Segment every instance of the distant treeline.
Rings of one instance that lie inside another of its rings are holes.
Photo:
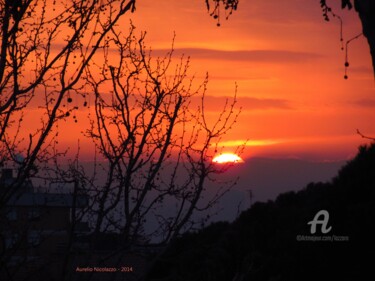
[[[214,280],[232,281],[309,280],[367,280],[369,276],[373,276],[373,264],[375,252],[375,145],[361,146],[355,158],[348,162],[330,183],[310,183],[301,191],[280,194],[275,201],[269,201],[265,203],[256,203],[249,209],[244,211],[234,223],[221,222],[215,223],[196,233],[188,233],[172,242],[169,248],[156,264],[149,275],[147,280],[169,280],[173,281]],[[313,235],[309,223],[321,209],[329,212],[328,227],[332,227],[328,233],[321,233],[321,225],[317,224],[317,231]],[[309,239],[326,241],[305,241]]]

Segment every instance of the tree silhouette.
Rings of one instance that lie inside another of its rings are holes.
[[[104,264],[108,259],[95,254],[102,237],[120,237],[117,249],[106,250],[107,255],[120,261],[126,251],[141,240],[156,236],[165,243],[196,224],[192,217],[195,212],[209,209],[227,189],[219,187],[214,197],[201,201],[208,180],[213,180],[214,175],[228,168],[215,166],[211,161],[214,154],[221,150],[215,145],[236,121],[238,114],[235,109],[236,99],[225,104],[222,112],[213,124],[208,122],[204,108],[207,79],[194,90],[193,78],[188,76],[189,61],[182,60],[173,70],[172,63],[172,51],[163,58],[153,59],[144,44],[144,34],[137,39],[131,26],[129,33],[121,31],[118,22],[125,13],[134,11],[136,1],[31,1],[1,1],[0,98],[0,164],[13,167],[17,170],[14,179],[1,181],[0,204],[1,230],[12,225],[6,218],[7,206],[21,195],[19,191],[33,178],[38,178],[50,183],[73,184],[71,220],[67,229],[66,246],[57,261],[61,280],[69,280],[75,273],[71,270],[77,261],[75,253],[86,262],[90,261],[96,265]],[[95,144],[97,152],[106,162],[96,163],[100,170],[91,175],[79,163],[79,158],[70,160],[68,168],[61,167],[58,160],[67,154],[56,149],[59,126],[64,120],[77,121],[74,116],[78,108],[73,101],[80,100],[85,108],[89,94],[94,102],[91,123],[85,134]],[[10,264],[12,254],[4,245],[5,237],[0,232],[0,260],[2,269],[0,273],[10,278],[34,278],[27,272],[28,254],[24,254],[23,261],[15,266]],[[76,227],[83,218],[93,227],[93,234],[84,238],[91,243],[86,250],[75,249]],[[38,108],[40,124],[26,125],[27,110]],[[79,198],[82,194],[92,196],[88,206],[78,212]],[[159,222],[156,231],[148,233],[144,223],[151,218]],[[23,241],[11,248],[13,253],[36,246]],[[165,201],[173,202],[174,212],[163,210]],[[34,223],[25,221],[23,229],[27,231]],[[35,271],[44,271],[47,265],[42,263]],[[201,101],[197,107],[191,104],[193,98]],[[118,55],[115,60],[109,59],[116,51]],[[103,177],[107,177],[105,183],[99,183]],[[18,272],[17,267],[26,269]]]
[[[355,10],[358,14],[361,21],[363,30],[363,34],[367,39],[369,45],[372,58],[373,71],[375,77],[375,6],[374,1],[370,0],[341,0],[341,8],[351,10],[353,7],[353,2]],[[231,15],[233,11],[237,10],[241,0],[205,0],[209,14],[217,21],[217,25],[220,26],[220,20],[223,16],[227,19]],[[322,9],[325,20],[329,20],[329,15],[332,14],[332,9],[329,5],[330,1],[324,0],[320,0],[320,5]]]
[[[212,154],[219,151],[215,144],[234,124],[237,116],[234,110],[236,100],[227,103],[214,124],[208,124],[204,109],[204,97],[207,81],[195,90],[187,74],[188,66],[182,60],[176,68],[172,68],[172,52],[161,59],[153,60],[144,45],[144,36],[135,39],[131,30],[129,35],[118,32],[117,25],[124,14],[135,11],[136,0],[92,0],[88,1],[68,0],[57,1],[39,0],[1,0],[0,8],[0,166],[10,163],[18,169],[15,180],[1,187],[0,198],[0,213],[18,189],[28,183],[30,178],[46,173],[49,180],[61,181],[74,184],[74,200],[82,190],[92,196],[92,201],[80,218],[86,217],[95,229],[94,241],[99,241],[102,234],[114,231],[121,234],[120,253],[142,236],[149,236],[143,225],[151,216],[157,219],[160,226],[155,234],[162,234],[162,242],[166,243],[194,224],[192,217],[194,212],[209,208],[226,190],[220,190],[209,200],[201,201],[206,182],[215,174],[224,172],[210,162]],[[59,167],[56,158],[66,155],[55,150],[59,124],[78,111],[78,106],[72,106],[73,101],[86,98],[88,88],[92,90],[94,101],[94,116],[86,134],[96,146],[97,152],[108,162],[97,165],[106,176],[104,185],[96,180],[102,176],[96,171],[92,177],[80,166],[77,159],[66,171]],[[354,6],[359,15],[374,58],[373,1],[357,0]],[[204,0],[211,15],[220,25],[220,18],[227,17],[238,8],[239,0]],[[65,269],[72,265],[74,224],[79,223],[73,211],[73,221],[70,227],[69,241],[61,268],[62,279],[71,278]],[[240,260],[246,270],[256,260],[256,264],[263,265],[265,255],[261,252]],[[30,127],[26,126],[27,109],[39,109],[33,111],[41,121]],[[253,234],[260,239],[262,245],[268,243],[265,235],[271,228],[270,223]],[[114,49],[120,54],[115,64],[98,59],[104,53],[106,58]],[[174,200],[175,213],[159,211],[166,200]],[[202,95],[200,104],[194,111],[190,106],[191,99],[198,94]],[[212,259],[220,259],[230,263],[222,251],[212,250]],[[294,202],[294,194],[279,198],[279,202]],[[254,210],[272,210],[272,204],[255,206]],[[243,253],[244,249],[232,248],[230,244],[224,245],[236,254]],[[343,1],[343,8],[351,8],[351,1]],[[228,233],[229,239],[236,239],[235,233]],[[220,232],[227,226],[219,225],[216,229]],[[268,219],[267,211],[261,215]],[[52,170],[51,163],[57,166]]]
[[[374,74],[375,76],[375,5],[374,1],[366,0],[355,0],[354,2],[355,8],[358,13],[362,23],[364,36],[367,38],[370,48],[370,52],[371,52]]]
[[[363,30],[363,34],[367,39],[370,49],[372,59],[373,71],[375,77],[375,5],[374,1],[368,0],[354,0],[354,4],[355,10],[358,14],[361,21]],[[332,9],[327,5],[327,0],[320,0],[320,4],[322,8],[324,17],[327,20],[329,20],[329,13],[332,13]],[[354,7],[351,0],[341,0],[342,4],[342,9],[348,8],[346,9],[350,10]],[[348,61],[345,66],[347,67]]]
[[[17,185],[21,184],[29,175],[36,172],[39,160],[51,158],[48,149],[53,143],[52,137],[56,132],[55,128],[59,121],[70,115],[76,108],[68,109],[62,108],[65,101],[71,103],[74,92],[81,87],[81,77],[85,68],[93,59],[98,49],[102,48],[103,40],[124,14],[130,11],[135,11],[136,0],[124,1],[71,1],[61,2],[52,1],[1,1],[1,12],[0,83],[0,127],[1,155],[0,164],[8,160],[19,164],[19,169]],[[374,62],[375,39],[374,24],[374,2],[369,0],[355,0],[354,6],[360,17],[363,27],[363,32],[368,40]],[[43,121],[40,127],[30,131],[27,137],[21,136],[20,129],[24,121],[22,111],[36,100],[36,96],[44,98],[43,111],[39,116]],[[239,7],[239,0],[205,0],[207,8],[215,19],[220,20],[220,11],[228,16]],[[342,7],[351,9],[353,5],[350,0],[342,0]],[[325,0],[321,0],[321,4],[324,9],[329,9]],[[1,200],[5,203],[9,194],[5,193]],[[41,16],[35,18],[36,13]],[[30,68],[31,63],[36,66]],[[58,41],[58,52],[56,46]],[[22,159],[17,156],[22,155]]]
[[[282,193],[273,201],[255,203],[252,207],[245,211],[232,224],[219,222],[193,233],[188,233],[172,241],[169,248],[156,264],[146,280],[256,280],[345,280],[362,279],[372,272],[371,260],[367,258],[375,252],[375,243],[372,238],[375,233],[374,221],[375,213],[375,143],[360,147],[356,156],[343,167],[332,181],[325,183],[310,183],[301,191]],[[329,210],[329,224],[333,229],[326,235],[320,231],[313,235],[308,224],[319,210]],[[348,240],[337,241],[298,241],[298,236],[310,236],[347,237]]]
[[[86,133],[95,145],[98,152],[108,163],[103,169],[106,175],[105,185],[92,185],[98,205],[95,211],[95,232],[99,233],[104,229],[114,229],[123,235],[124,244],[130,243],[141,234],[146,235],[143,229],[146,220],[158,221],[157,231],[153,236],[162,236],[162,243],[167,242],[193,223],[190,219],[196,210],[207,210],[226,190],[218,190],[218,193],[204,205],[200,203],[207,181],[213,179],[213,175],[224,171],[228,167],[215,165],[212,161],[213,156],[221,150],[215,146],[221,137],[229,131],[236,121],[239,112],[235,112],[236,99],[226,104],[214,124],[210,125],[206,118],[204,107],[204,95],[207,84],[207,79],[195,89],[192,78],[188,78],[189,61],[180,60],[173,69],[172,58],[173,49],[163,58],[152,58],[152,52],[147,50],[144,44],[145,34],[137,38],[132,27],[127,35],[112,29],[114,37],[104,48],[105,57],[103,65],[99,65],[97,70],[92,67],[87,69],[86,81],[95,95],[95,116],[91,121],[91,126]],[[164,213],[158,209],[174,203],[174,209]],[[200,97],[201,103],[198,107],[191,104],[192,99]],[[109,59],[107,55],[116,49],[118,57]],[[108,85],[112,91],[108,95]],[[97,71],[102,74],[97,78]],[[116,216],[120,219],[110,219]]]
[[[21,185],[28,177],[36,173],[38,165],[51,159],[51,148],[54,136],[59,133],[55,130],[58,122],[66,118],[73,109],[68,110],[63,107],[65,101],[80,88],[81,77],[85,69],[94,58],[107,35],[125,13],[134,10],[135,0],[127,1],[49,1],[7,1],[0,1],[0,32],[1,36],[0,59],[0,161],[1,167],[7,160],[18,164],[17,180],[9,186],[7,192],[3,192],[0,201],[0,206],[4,206],[17,186]],[[29,129],[27,138],[25,138],[24,113],[25,108],[34,108],[35,104],[42,111],[39,116],[41,121],[39,126],[33,130]]]
[[[212,17],[216,20],[217,20],[217,26],[221,26],[220,25],[221,14],[224,13],[225,14],[225,18],[228,19],[230,15],[231,15],[233,11],[237,10],[239,2],[239,0],[205,0],[207,8],[207,9]]]

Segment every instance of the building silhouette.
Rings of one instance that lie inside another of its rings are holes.
[[[12,194],[0,210],[0,256],[1,260],[0,273],[0,280],[8,280],[8,277],[21,280],[34,271],[43,271],[46,273],[56,271],[59,264],[62,261],[61,256],[67,252],[69,248],[83,246],[75,243],[80,237],[89,234],[88,222],[77,221],[77,213],[83,208],[87,207],[89,200],[86,194],[59,193],[41,192],[35,190],[31,181],[27,180],[16,190],[12,190]],[[0,193],[11,188],[17,188],[12,186],[16,179],[12,169],[3,169],[0,178]]]

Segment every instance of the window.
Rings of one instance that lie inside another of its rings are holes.
[[[33,208],[29,210],[28,214],[28,218],[32,220],[35,219],[39,218],[40,216],[40,210],[37,208]]]
[[[17,220],[18,214],[17,215],[17,210],[14,208],[9,209],[7,211],[6,216],[9,221],[13,221]]]
[[[40,232],[34,230],[30,230],[32,231],[29,231],[27,239],[28,243],[29,244],[33,246],[36,246],[40,244],[41,240]]]
[[[10,249],[14,247],[13,246],[17,243],[19,237],[18,234],[15,233],[13,234],[9,232],[5,237],[5,247],[6,249]]]

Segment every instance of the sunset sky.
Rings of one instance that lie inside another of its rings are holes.
[[[304,158],[319,160],[347,159],[355,154],[358,145],[366,141],[356,134],[357,129],[368,135],[375,135],[373,123],[375,112],[374,84],[368,44],[363,36],[349,44],[349,59],[348,80],[344,79],[345,52],[341,50],[339,19],[333,18],[328,22],[324,21],[318,1],[303,1],[299,0],[281,1],[241,0],[237,11],[227,20],[221,19],[221,27],[217,27],[214,19],[209,17],[203,0],[185,1],[160,1],[144,0],[137,2],[136,13],[125,18],[122,24],[127,25],[130,17],[138,32],[147,31],[146,44],[153,49],[155,55],[165,54],[170,48],[174,32],[176,36],[174,47],[176,58],[183,54],[191,58],[190,73],[203,80],[205,73],[209,73],[209,82],[207,96],[209,113],[215,117],[220,106],[224,104],[225,98],[233,96],[236,82],[238,86],[238,105],[243,108],[239,121],[224,141],[228,151],[243,140],[249,140],[243,157],[258,156]],[[334,11],[342,17],[344,43],[362,31],[357,13],[345,11],[333,5]]]
[[[233,153],[246,143],[240,158],[234,157],[235,167],[227,178],[240,179],[218,208],[232,207],[231,219],[239,209],[233,202],[250,202],[248,190],[253,190],[257,200],[264,201],[275,197],[283,191],[302,189],[307,183],[330,180],[344,163],[356,155],[358,146],[370,141],[358,135],[357,130],[370,137],[375,137],[375,86],[368,43],[363,36],[351,42],[347,50],[345,43],[363,32],[356,11],[341,10],[339,1],[326,1],[342,19],[342,41],[340,41],[340,20],[332,16],[329,22],[325,21],[318,0],[292,0],[286,1],[240,0],[238,8],[228,19],[222,14],[220,28],[207,10],[205,0],[137,0],[135,13],[126,12],[113,30],[127,37],[131,26],[135,26],[136,41],[146,32],[145,44],[154,58],[163,57],[173,48],[173,64],[180,63],[180,57],[189,58],[190,64],[187,81],[194,77],[194,87],[202,85],[208,72],[209,81],[205,95],[205,121],[196,113],[202,97],[194,96],[191,100],[191,112],[182,106],[178,116],[177,129],[172,132],[172,142],[165,142],[167,122],[172,120],[171,106],[162,108],[162,118],[154,135],[148,137],[146,143],[160,150],[147,150],[141,144],[141,154],[152,165],[153,157],[161,151],[159,140],[171,145],[166,159],[176,160],[173,150],[202,151],[203,142],[196,142],[192,128],[197,124],[216,123],[226,102],[237,95],[236,110],[242,109],[233,129],[211,146],[205,161],[214,160],[221,153]],[[99,108],[110,113],[102,119],[111,128],[103,131],[111,138],[110,145],[104,141],[101,145],[106,148],[118,145],[121,150],[143,138],[151,116],[146,100],[156,98],[155,85],[171,89],[168,78],[166,83],[144,83],[145,70],[129,71],[131,90],[124,90],[130,97],[132,118],[140,108],[145,109],[140,116],[126,123],[139,130],[124,141],[129,135],[117,118],[110,119],[112,109],[124,109],[112,102],[115,96],[109,73],[126,69],[120,62],[117,42],[111,33],[106,35],[97,50],[92,43],[103,35],[100,23],[106,22],[109,13],[114,17],[115,11],[98,6],[98,18],[90,22],[77,48],[60,58],[44,78],[48,83],[38,85],[27,108],[15,114],[6,136],[15,143],[14,155],[22,158],[26,150],[40,144],[36,141],[46,127],[47,116],[56,116],[50,113],[51,104],[59,104],[55,98],[62,94],[58,120],[43,143],[49,158],[50,147],[62,164],[77,159],[89,166],[105,159],[106,153],[100,154],[100,149],[95,150],[97,135],[95,131],[95,93],[86,79],[88,71],[75,80],[83,61],[89,57],[90,77],[97,81],[105,75],[107,80],[100,85],[100,96],[104,101]],[[40,49],[52,57],[60,52],[74,32],[76,21],[63,21],[52,41],[40,43]],[[39,52],[35,52],[22,70],[22,84],[26,85],[38,75]],[[59,14],[66,9],[63,2],[46,2],[48,7],[47,18],[59,20]],[[42,28],[40,40],[44,41],[53,26],[53,21]],[[78,81],[73,88],[64,88],[60,80]],[[346,50],[348,54],[348,79],[344,79]],[[216,194],[219,180],[206,189]],[[29,42],[28,32],[21,33],[19,41]],[[170,105],[176,105],[178,98],[169,96]],[[96,50],[94,57],[86,56],[92,49]],[[131,54],[135,57],[140,54],[138,49]],[[120,129],[120,138],[116,133],[116,124]],[[116,9],[119,2],[114,1],[112,8]],[[129,77],[123,76],[118,79],[124,82]],[[65,61],[69,62],[66,69],[62,67]],[[166,75],[174,75],[170,68]],[[212,166],[221,165],[221,159]],[[222,174],[225,183],[228,174]],[[156,152],[149,158],[149,151]],[[90,135],[90,121],[93,129]],[[29,16],[30,22],[36,18]],[[180,132],[188,132],[182,137]]]
[[[174,36],[174,54],[176,64],[182,55],[190,58],[189,76],[195,76],[195,83],[202,83],[208,72],[209,78],[205,109],[208,117],[213,122],[224,105],[226,99],[234,96],[237,84],[237,106],[243,109],[233,130],[221,140],[220,146],[225,146],[224,152],[233,152],[237,146],[248,142],[241,158],[246,159],[250,157],[293,158],[319,161],[345,160],[354,156],[358,146],[366,141],[355,132],[359,129],[364,135],[375,136],[373,121],[375,117],[375,89],[368,44],[363,36],[351,42],[348,51],[349,60],[348,79],[344,79],[345,51],[341,50],[341,44],[361,33],[361,24],[355,11],[344,11],[332,2],[333,11],[343,19],[343,42],[340,41],[340,24],[338,19],[332,17],[330,22],[325,21],[318,1],[289,0],[283,1],[241,0],[238,8],[227,21],[222,16],[220,28],[216,26],[216,20],[209,16],[204,0],[164,1],[138,0],[134,14],[126,13],[117,27],[126,35],[131,23],[136,26],[136,35],[147,31],[145,42],[152,51],[153,56],[164,56],[171,48]],[[58,125],[60,145],[71,147],[75,152],[78,137],[82,144],[81,151],[84,158],[92,160],[92,142],[82,134],[88,127],[88,109],[76,111],[78,124],[69,119]],[[27,129],[40,124],[40,114],[31,112],[28,117]],[[103,59],[99,51],[95,60]],[[36,106],[33,110],[38,111],[43,110]],[[199,101],[198,96],[192,103]]]

